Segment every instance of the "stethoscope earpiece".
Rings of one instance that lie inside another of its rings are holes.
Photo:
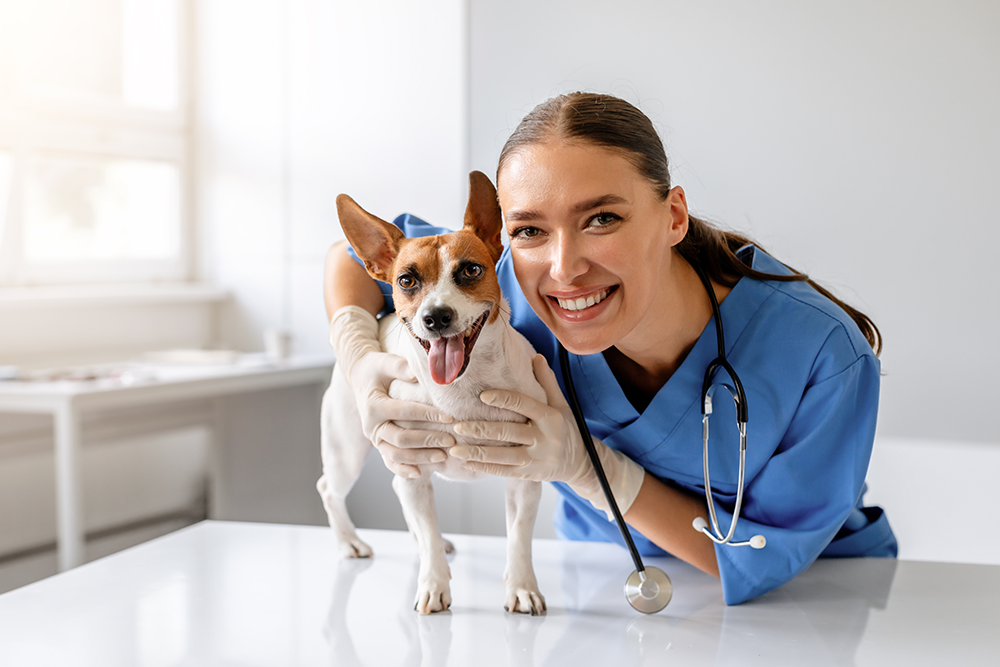
[[[749,541],[743,542],[726,542],[712,534],[708,527],[708,523],[704,518],[699,516],[693,520],[692,526],[696,531],[701,532],[718,544],[727,544],[730,546],[750,546],[755,549],[763,549],[766,545],[766,538],[759,534],[752,537]]]

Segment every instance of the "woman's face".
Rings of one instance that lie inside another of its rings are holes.
[[[687,228],[687,211],[683,191],[677,186],[664,201],[630,162],[617,152],[583,142],[552,141],[521,148],[508,159],[498,177],[498,195],[510,241],[514,269],[521,287],[534,311],[566,348],[577,354],[593,354],[631,340],[638,345],[649,342],[655,324],[663,319],[674,261],[672,249],[683,237]]]

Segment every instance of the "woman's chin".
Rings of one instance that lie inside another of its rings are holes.
[[[569,352],[581,356],[600,353],[614,345],[614,341],[610,336],[607,327],[579,326],[567,326],[565,322],[557,321],[550,323],[546,323],[559,341]]]

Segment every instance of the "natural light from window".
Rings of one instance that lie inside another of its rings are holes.
[[[13,165],[13,161],[11,156],[8,152],[0,151],[0,247],[2,247],[5,229],[5,224],[7,215],[9,190],[11,180]]]
[[[179,177],[177,168],[170,164],[151,161],[85,158],[73,156],[33,157],[29,162],[24,209],[25,258],[30,262],[78,260],[165,259],[175,256],[179,252],[178,223]]]
[[[178,107],[178,79],[177,0],[33,0],[20,4],[24,29],[20,34],[18,75],[22,83],[31,92],[51,97],[68,97],[118,103],[133,107],[169,111]]]
[[[188,32],[189,0],[0,0],[0,286],[180,280],[187,280],[191,273],[190,174],[189,78],[186,74],[191,38]]]

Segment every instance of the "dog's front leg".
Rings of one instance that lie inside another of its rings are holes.
[[[544,613],[546,609],[544,598],[539,591],[532,564],[531,550],[532,534],[541,494],[541,483],[512,478],[507,482],[506,501],[507,539],[507,562],[504,579],[506,595],[505,608],[508,612],[528,613],[535,615]]]
[[[415,479],[407,479],[397,476],[393,480],[393,487],[399,497],[407,524],[417,540],[420,560],[415,609],[423,615],[448,609],[451,603],[450,592],[450,570],[445,557],[445,546],[440,531],[433,492],[433,487],[429,473]]]

